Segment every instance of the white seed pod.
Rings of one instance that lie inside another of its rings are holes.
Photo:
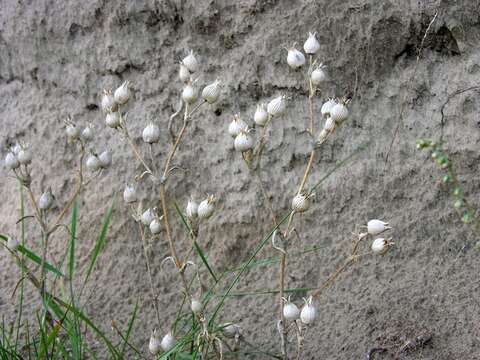
[[[110,112],[106,114],[105,123],[108,127],[113,128],[117,128],[120,124],[120,116],[119,112]]]
[[[155,213],[153,209],[149,208],[143,212],[140,218],[141,221],[143,225],[149,226],[151,223],[155,218]]]
[[[101,106],[102,110],[106,113],[110,112],[118,110],[117,109],[117,104],[115,101],[113,93],[109,90],[104,90],[103,93],[101,101]]]
[[[298,194],[293,197],[292,201],[292,209],[297,212],[301,213],[306,211],[309,209],[310,205],[310,201],[309,196],[303,193]]]
[[[248,128],[246,128],[240,132],[235,138],[234,143],[235,150],[239,151],[240,152],[245,152],[250,150],[254,148],[254,140],[250,133]]]
[[[101,163],[97,155],[93,154],[90,154],[87,158],[86,162],[86,166],[89,171],[94,172],[98,171],[101,167]]]
[[[151,122],[144,129],[142,133],[142,137],[144,142],[151,144],[156,143],[159,141],[160,137],[160,131],[159,127],[155,124]]]
[[[367,230],[370,235],[377,235],[389,229],[388,223],[377,219],[373,219],[367,222]]]
[[[293,303],[289,301],[284,305],[283,310],[283,314],[284,318],[288,321],[293,321],[299,318],[300,312],[300,311],[297,306]]]
[[[127,80],[119,87],[115,90],[114,95],[114,99],[117,104],[122,105],[126,103],[127,103],[131,96],[130,89],[129,90],[130,84],[131,83]]]
[[[310,78],[313,85],[319,85],[323,83],[328,79],[324,70],[324,65],[320,64],[315,70],[314,69],[310,75]]]
[[[377,255],[384,255],[392,244],[390,241],[383,238],[378,238],[373,241],[371,248],[373,253]]]
[[[9,236],[7,242],[7,248],[13,252],[15,252],[18,248],[20,244],[19,243],[17,239],[11,236]]]
[[[188,104],[192,104],[193,103],[197,100],[198,96],[198,92],[196,88],[194,87],[193,82],[188,82],[184,87],[181,96],[184,102]]]
[[[187,204],[186,209],[186,215],[188,219],[192,220],[198,217],[198,204],[192,199],[190,199]]]
[[[305,64],[305,57],[302,52],[301,52],[294,47],[292,47],[288,49],[287,60],[288,65],[292,68],[295,69],[299,68]]]
[[[210,218],[213,214],[215,208],[216,198],[212,195],[210,195],[198,205],[197,214],[198,212],[198,217],[201,219],[206,219]]]
[[[66,132],[68,139],[70,139],[72,141],[76,140],[79,138],[80,134],[80,129],[76,126],[73,124],[68,124],[66,127]]]
[[[285,112],[286,108],[286,104],[285,99],[287,98],[283,95],[280,95],[269,102],[267,106],[267,111],[271,116],[276,117],[281,115]]]
[[[330,113],[334,105],[335,106],[337,104],[335,100],[333,99],[329,99],[322,105],[321,110],[321,112],[322,116],[327,117],[331,116],[330,115]]]
[[[54,199],[53,195],[50,188],[48,190],[43,193],[40,197],[38,201],[38,205],[39,209],[43,210],[47,210],[52,206]]]
[[[87,125],[83,130],[81,134],[82,139],[86,142],[93,140],[94,136],[94,131],[92,127],[93,126]]]
[[[308,325],[313,323],[315,319],[316,315],[316,310],[312,303],[312,298],[310,297],[307,301],[306,299],[304,306],[303,306],[300,314],[300,318],[303,323]]]
[[[260,126],[265,126],[268,120],[268,115],[265,104],[261,103],[263,104],[258,104],[254,115],[254,123]]]
[[[221,81],[217,79],[216,79],[213,83],[206,86],[205,87],[202,92],[202,98],[210,104],[211,104],[215,103],[218,99],[220,95],[221,85]]]
[[[111,153],[107,150],[105,150],[98,156],[100,163],[101,167],[104,169],[108,168],[112,163],[112,157]]]
[[[173,348],[174,347],[176,343],[175,339],[171,333],[169,331],[162,339],[160,345],[162,349],[166,352],[167,352]]]
[[[20,165],[20,163],[18,159],[12,152],[8,152],[5,158],[5,163],[6,167],[12,170],[17,169]]]
[[[324,127],[325,130],[329,132],[333,132],[335,128],[335,122],[332,117],[328,117],[325,122]]]
[[[191,304],[191,308],[192,312],[196,314],[201,312],[203,307],[202,302],[196,299],[192,299]]]
[[[185,83],[189,81],[190,79],[190,72],[186,66],[182,63],[180,63],[179,72],[179,77],[181,81]]]
[[[232,323],[226,323],[221,325],[223,335],[228,338],[234,338],[238,335],[240,334],[241,330],[240,326],[237,325]]]
[[[313,33],[309,32],[309,35],[303,46],[305,53],[311,55],[316,54],[320,48],[320,44],[316,38],[316,34],[315,32]]]
[[[330,111],[330,115],[336,123],[340,124],[341,123],[348,118],[349,112],[347,108],[344,103],[338,103],[332,107]]]
[[[127,184],[124,190],[123,197],[125,202],[128,203],[132,203],[136,201],[137,201],[137,193],[136,189],[134,185]]]
[[[152,222],[149,225],[150,231],[152,234],[156,234],[160,233],[162,228],[161,223],[159,218],[154,218]]]
[[[32,155],[28,148],[24,147],[22,147],[22,149],[18,152],[17,157],[17,158],[20,163],[20,164],[27,165],[31,163],[32,159]]]
[[[230,123],[228,127],[228,131],[231,136],[235,138],[241,131],[247,127],[247,124],[240,118],[239,114],[235,114],[233,119],[231,123]]]
[[[198,69],[199,64],[194,54],[192,49],[187,56],[182,60],[182,64],[192,73],[196,72]]]
[[[160,340],[158,337],[156,329],[152,332],[149,342],[149,350],[151,354],[156,355],[160,352],[161,349]]]
[[[18,155],[18,154],[23,147],[18,143],[16,143],[12,148],[11,146],[11,151],[14,155]]]

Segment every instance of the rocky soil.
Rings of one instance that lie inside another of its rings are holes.
[[[190,48],[198,52],[204,74],[199,82],[206,83],[220,77],[225,84],[223,101],[212,109],[203,108],[189,130],[175,162],[189,171],[175,173],[168,184],[169,197],[184,205],[190,195],[216,194],[220,201],[216,214],[201,232],[201,242],[216,270],[242,262],[272,224],[256,184],[225,131],[233,113],[239,112],[250,122],[257,103],[283,92],[291,97],[287,115],[273,125],[263,163],[263,178],[279,215],[287,210],[307,161],[311,140],[305,129],[308,123],[308,105],[300,74],[287,68],[284,47],[305,41],[308,31],[317,31],[321,45],[321,61],[327,64],[331,80],[315,101],[317,111],[328,96],[352,95],[351,118],[317,156],[310,185],[366,141],[371,144],[354,162],[334,173],[317,193],[313,208],[294,222],[300,238],[292,246],[297,250],[314,245],[322,249],[288,262],[288,287],[310,287],[320,284],[342,261],[355,227],[371,218],[387,219],[394,228],[395,249],[383,258],[368,258],[344,274],[318,301],[318,320],[305,339],[304,359],[363,359],[371,348],[387,348],[375,359],[480,359],[480,264],[476,233],[460,222],[446,188],[440,183],[442,173],[426,154],[415,149],[415,140],[424,137],[445,140],[469,199],[478,204],[480,45],[480,2],[471,0],[410,0],[286,1],[267,0],[213,1],[0,0],[0,139],[2,152],[18,138],[30,144],[34,152],[34,189],[38,192],[51,185],[59,205],[66,200],[73,186],[72,177],[77,155],[66,140],[62,120],[69,114],[78,124],[94,123],[98,151],[107,148],[114,153],[114,166],[82,193],[79,244],[80,261],[83,265],[100,229],[101,219],[113,199],[117,200],[108,240],[87,292],[91,299],[85,310],[112,336],[111,320],[124,327],[137,300],[141,301],[139,315],[132,339],[144,351],[154,323],[138,228],[118,195],[140,170],[124,142],[110,129],[106,129],[98,105],[102,89],[115,87],[125,80],[132,81],[135,99],[129,110],[129,127],[139,145],[142,128],[153,119],[163,128],[161,145],[154,149],[154,156],[163,163],[168,143],[167,120],[177,106],[181,86],[177,78],[177,62]],[[263,349],[278,351],[274,295],[230,298],[221,319],[240,323],[246,338]],[[178,279],[172,271],[160,272],[160,263],[168,251],[164,232],[150,247],[166,327],[173,320],[179,301]],[[18,235],[19,192],[16,182],[2,166],[0,189],[0,231]],[[0,251],[0,312],[7,320],[13,318],[14,307],[10,296],[20,275],[6,251]],[[274,289],[277,279],[276,265],[252,270],[235,291]],[[51,257],[59,259],[65,248],[66,236],[59,232],[52,241]],[[142,188],[144,204],[152,205],[158,189],[146,181]],[[183,253],[189,244],[178,219],[174,220],[175,236]],[[40,241],[32,221],[28,227],[28,246],[38,250]],[[412,350],[399,353],[404,343],[417,337],[430,340]],[[32,319],[40,299],[30,288],[27,301]],[[275,256],[275,250],[268,246],[259,257]],[[426,38],[426,29],[437,12]]]

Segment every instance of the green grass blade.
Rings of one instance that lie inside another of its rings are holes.
[[[178,214],[186,228],[187,228],[189,236],[192,238],[195,250],[199,256],[206,267],[208,271],[216,283],[219,281],[208,261],[204,253],[194,237],[192,236],[193,232],[185,217],[182,212],[179,208],[177,203],[175,201],[174,206]]]
[[[20,330],[21,322],[23,314],[24,286],[23,280],[20,285],[19,299],[17,321],[16,320],[17,325],[16,332],[15,346],[14,348],[16,352],[19,344],[20,336]],[[25,215],[25,207],[24,200],[23,185],[19,182],[20,204],[20,218],[23,219]],[[22,219],[20,226],[21,230],[21,245],[25,247],[25,224]],[[21,271],[22,269],[21,273],[22,279],[25,275],[25,270],[22,266]],[[22,262],[24,261],[24,257],[22,254],[21,261]]]
[[[121,358],[123,358],[124,353],[125,353],[129,338],[131,334],[132,328],[133,330],[133,325],[137,315],[138,305],[138,299],[137,299],[131,319],[129,321],[127,331],[124,339],[122,336],[123,342],[124,340],[120,354]]]
[[[40,266],[42,261],[40,257],[26,247],[20,244],[17,250],[17,251],[31,260]],[[47,270],[59,276],[63,277],[65,276],[62,272],[52,265],[50,263],[46,262],[45,266],[46,270]],[[0,240],[7,241],[8,241],[8,237],[4,235],[0,234]]]
[[[70,230],[71,237],[70,235],[69,250],[68,275],[71,283],[74,277],[75,267],[75,255],[76,241],[77,223],[78,203],[78,199],[75,199],[72,211],[72,214]]]
[[[103,222],[101,231],[94,248],[92,252],[90,262],[85,275],[80,294],[80,297],[86,284],[91,274],[96,263],[98,257],[104,245],[106,238],[110,222],[111,222],[112,214],[114,206],[114,203],[112,203],[105,216]]]

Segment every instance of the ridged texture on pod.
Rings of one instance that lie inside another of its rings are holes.
[[[349,114],[347,107],[342,103],[336,103],[338,104],[334,105],[330,111],[330,115],[336,123],[340,123],[347,119]]]
[[[305,63],[305,57],[302,52],[294,48],[290,48],[288,51],[287,60],[288,65],[294,69],[296,69],[304,65]]]
[[[389,242],[383,238],[378,238],[374,240],[371,247],[373,253],[379,255],[384,255],[388,250],[389,246]]]
[[[186,209],[186,214],[187,218],[191,219],[195,219],[198,215],[198,205],[194,200],[190,199],[187,204]]]
[[[321,110],[321,112],[322,116],[326,117],[330,116],[330,113],[333,107],[334,106],[336,105],[336,101],[333,99],[329,99],[322,105]]]
[[[124,190],[123,196],[126,203],[131,203],[137,201],[137,194],[136,189],[133,185],[127,184]]]
[[[101,101],[101,107],[102,109],[105,113],[113,111],[116,111],[117,107],[117,104],[111,91],[107,90],[103,90],[103,95]]]
[[[187,56],[182,60],[182,64],[192,73],[196,72],[198,69],[198,62],[194,54],[192,49]]]
[[[304,212],[308,210],[310,206],[310,200],[307,196],[307,195],[301,193],[294,196],[292,200],[292,209],[297,212]]]
[[[131,94],[130,95],[129,85],[130,85],[129,81],[125,81],[122,85],[115,90],[114,95],[114,99],[117,104],[122,105],[126,103],[127,103],[130,98]]]
[[[335,128],[335,122],[332,117],[328,117],[325,122],[324,127],[324,129],[330,132],[333,132]]]
[[[250,135],[248,131],[246,131],[242,130],[235,138],[234,143],[235,150],[239,151],[240,152],[244,152],[253,149],[254,145],[254,140],[252,136]]]
[[[149,350],[152,355],[157,355],[161,350],[160,342],[161,344],[161,342],[157,334],[155,329],[152,333],[152,334],[149,341]]]
[[[297,320],[300,314],[300,311],[296,305],[290,302],[288,302],[284,305],[283,310],[283,314],[286,320],[288,321],[292,321]]]
[[[199,218],[202,219],[206,219],[210,218],[213,214],[215,207],[215,201],[216,201],[214,196],[209,196],[209,197],[201,202],[198,206],[197,213]]]
[[[247,127],[247,124],[242,120],[238,114],[235,114],[233,119],[231,123],[229,124],[228,131],[231,136],[235,138],[241,131]]]
[[[159,141],[160,137],[160,131],[159,127],[155,124],[153,123],[149,123],[144,129],[142,133],[142,138],[144,142],[151,144],[156,143]]]
[[[316,38],[316,33],[313,33],[309,32],[309,35],[303,46],[305,53],[308,54],[312,55],[317,53],[320,48],[320,44]]]
[[[220,90],[221,84],[220,80],[216,79],[212,84],[208,85],[203,89],[202,94],[202,98],[210,104],[211,104],[215,103],[218,99],[220,95]]]
[[[192,83],[187,83],[183,89],[181,96],[184,101],[188,104],[192,104],[193,103],[197,100],[198,96],[198,93],[196,89],[193,85]]]
[[[267,113],[274,117],[282,115],[285,111],[286,109],[285,96],[281,95],[273,99],[269,102],[267,106]]]
[[[49,189],[43,193],[40,197],[38,201],[38,206],[40,210],[45,210],[49,209],[52,205],[54,200],[53,193],[52,195],[51,189]]]
[[[254,121],[257,125],[261,126],[265,126],[265,123],[266,125],[268,119],[268,115],[265,104],[258,104],[254,115]]]
[[[315,307],[311,304],[311,300],[309,300],[302,308],[300,315],[300,317],[301,321],[305,324],[311,324],[314,322],[316,315],[316,311]]]
[[[118,112],[108,112],[105,119],[105,123],[108,127],[113,128],[117,128],[120,124],[120,116]]]
[[[319,85],[325,82],[327,77],[326,76],[325,71],[321,68],[323,67],[318,67],[311,73],[310,77],[313,85]]]

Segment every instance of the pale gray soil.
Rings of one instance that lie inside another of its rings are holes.
[[[65,138],[62,119],[71,114],[80,125],[92,120],[97,131],[96,149],[110,148],[114,155],[114,166],[82,194],[79,251],[82,265],[98,234],[102,217],[115,194],[116,206],[106,246],[90,284],[91,300],[86,310],[112,338],[111,320],[125,327],[137,298],[141,304],[132,342],[144,350],[154,323],[138,230],[118,194],[139,170],[127,146],[109,129],[105,129],[98,106],[101,90],[130,79],[135,90],[135,101],[130,107],[130,129],[140,145],[140,132],[150,119],[158,120],[162,129],[162,145],[155,148],[155,156],[163,163],[168,143],[167,121],[178,101],[177,61],[192,47],[199,55],[204,72],[202,84],[221,77],[226,85],[221,105],[211,109],[204,108],[191,126],[175,162],[189,170],[175,173],[167,188],[172,198],[184,205],[190,195],[213,193],[220,199],[217,213],[201,231],[201,242],[216,270],[242,262],[272,225],[257,186],[225,132],[232,113],[240,111],[250,123],[256,104],[282,92],[292,97],[286,117],[274,123],[265,154],[263,177],[279,215],[286,211],[305,167],[311,141],[304,130],[308,122],[307,102],[299,74],[288,69],[282,47],[303,42],[308,31],[317,31],[321,42],[321,60],[327,64],[332,81],[315,102],[317,112],[326,96],[352,94],[351,118],[317,157],[310,185],[361,144],[369,140],[371,144],[353,164],[336,172],[317,193],[312,210],[294,222],[301,239],[294,242],[295,249],[319,244],[324,249],[288,263],[288,287],[310,287],[321,283],[342,261],[356,224],[363,224],[372,217],[386,219],[392,224],[395,249],[383,258],[369,258],[347,272],[318,300],[318,321],[306,337],[304,359],[362,359],[374,347],[387,347],[389,352],[376,355],[376,359],[392,359],[406,341],[428,333],[432,340],[402,357],[406,359],[480,359],[479,253],[474,246],[478,237],[468,226],[462,225],[440,180],[443,174],[424,152],[415,150],[415,139],[443,135],[471,202],[478,205],[479,109],[478,90],[465,92],[449,100],[442,125],[441,107],[453,92],[480,85],[480,3],[474,0],[426,1],[387,0],[309,1],[193,1],[183,5],[157,1],[27,1],[1,0],[0,5],[0,135],[3,159],[6,147],[17,137],[29,143],[34,151],[34,189],[38,192],[51,184],[59,204],[68,198],[76,156]],[[247,340],[278,353],[274,295],[230,299],[221,318],[240,322]],[[150,247],[166,327],[173,320],[179,301],[178,280],[172,271],[160,275],[160,263],[168,250],[164,232]],[[0,231],[18,235],[19,187],[2,166],[0,192]],[[20,275],[5,250],[0,252],[0,313],[11,320],[14,309],[10,295]],[[275,265],[251,271],[236,290],[274,289],[278,280]],[[415,73],[417,50],[435,11],[439,14],[431,29]],[[179,221],[174,219],[175,237],[183,254],[189,245]],[[52,242],[51,256],[59,257],[65,247],[67,237],[58,233]],[[28,229],[28,245],[37,250],[40,242],[32,222]],[[386,157],[406,98],[405,115],[386,163]],[[142,192],[145,200],[157,197],[157,188],[145,181]],[[39,304],[38,296],[29,290],[27,302],[32,317]],[[259,257],[276,254],[269,245]]]

